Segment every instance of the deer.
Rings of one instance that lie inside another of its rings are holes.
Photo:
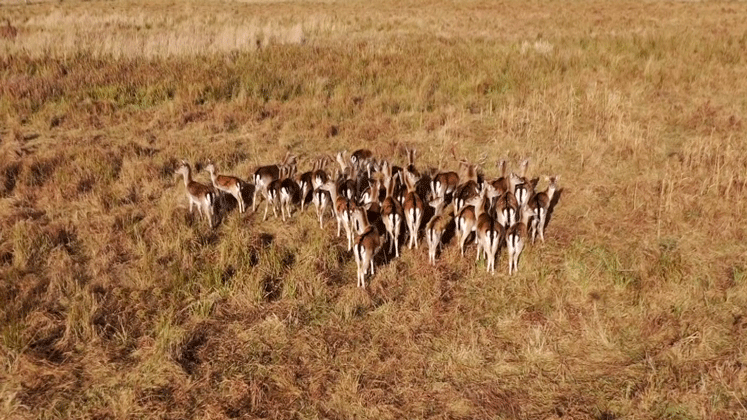
[[[454,191],[454,204],[455,216],[460,212],[467,202],[477,196],[479,192],[478,177],[478,166],[469,163],[465,158],[460,161],[460,174],[459,178],[461,182]]]
[[[496,191],[502,194],[509,190],[509,184],[507,174],[507,164],[506,160],[500,160],[497,164],[498,168],[500,169],[501,175],[500,177],[491,182],[491,184]]]
[[[517,199],[511,191],[507,191],[497,199],[496,206],[497,219],[502,226],[506,229],[513,225],[517,222],[519,207]]]
[[[440,197],[428,202],[435,209],[434,216],[426,223],[425,234],[429,251],[429,261],[432,265],[436,265],[436,256],[438,248],[441,246],[441,240],[445,231],[454,218],[450,217],[453,211],[450,203],[447,208],[444,197]]]
[[[269,165],[260,167],[254,172],[253,177],[255,187],[252,204],[253,206],[252,211],[256,212],[257,198],[261,196],[267,197],[267,188],[271,182],[279,178],[280,174],[280,168],[290,163],[295,163],[296,158],[288,151],[280,164]]]
[[[343,196],[338,193],[338,186],[335,182],[330,180],[318,188],[329,193],[333,211],[337,222],[337,237],[339,237],[341,232],[341,227],[345,230],[348,243],[348,252],[352,249],[353,245],[354,233],[351,224],[351,211],[354,209],[355,205],[352,201]]]
[[[312,198],[312,202],[316,209],[317,215],[319,222],[320,228],[323,229],[323,224],[324,214],[331,201],[330,193],[322,188],[316,188],[313,192]]]
[[[546,190],[535,194],[529,201],[529,205],[537,215],[532,220],[530,231],[532,240],[533,245],[538,233],[540,238],[544,244],[544,229],[546,224],[548,211],[554,195],[557,190],[557,183],[560,178],[560,175],[545,177],[549,184]]]
[[[367,149],[360,149],[353,152],[350,158],[351,163],[358,169],[362,168],[373,156],[372,151]]]
[[[456,229],[456,233],[459,244],[460,245],[461,255],[464,256],[466,243],[470,233],[475,232],[477,220],[475,208],[481,201],[480,197],[475,197],[465,204],[459,214],[455,217]]]
[[[510,191],[513,192],[518,202],[520,208],[527,204],[529,199],[534,193],[533,184],[526,178],[526,174],[529,163],[529,159],[526,159],[520,163],[519,174],[511,173],[509,180]]]
[[[348,153],[347,150],[342,150],[344,151],[337,152],[335,156],[336,161],[340,167],[340,174],[344,174],[348,171],[351,166],[351,159],[347,157]]]
[[[508,252],[509,266],[509,275],[511,275],[518,272],[518,261],[528,237],[528,229],[527,229],[530,218],[535,216],[536,214],[534,210],[525,206],[522,210],[521,221],[508,228],[506,232],[506,244]]]
[[[193,213],[193,207],[196,206],[201,217],[207,217],[210,227],[214,227],[213,220],[214,205],[215,199],[215,194],[212,188],[208,186],[195,181],[192,178],[191,166],[184,160],[175,173],[183,176],[187,197],[189,201],[189,212]]]
[[[368,180],[368,186],[360,191],[360,204],[365,206],[366,205],[372,205],[374,204],[379,205],[379,196],[381,187],[381,174],[375,174],[374,178]]]
[[[386,194],[384,199],[381,204],[381,216],[390,240],[389,253],[394,250],[396,257],[399,257],[399,239],[401,228],[401,224],[404,217],[404,213],[401,204],[395,198],[393,194],[394,190],[394,180],[392,176],[391,167],[387,161],[383,166],[384,186],[386,190]]]
[[[314,189],[314,174],[319,166],[320,164],[320,160],[315,160],[311,170],[303,173],[298,177],[298,184],[300,196],[300,201],[301,211],[304,212],[305,208],[306,200],[308,196]]]
[[[319,158],[317,168],[313,171],[312,176],[312,184],[314,189],[318,188],[323,184],[327,182],[329,177],[325,169],[329,159],[328,157],[324,157],[320,159]]]
[[[417,154],[417,150],[413,148],[414,149],[406,149],[407,156],[408,160],[408,164],[405,169],[407,171],[413,174],[417,179],[421,179],[421,174],[417,169],[415,165],[416,156]]]
[[[505,236],[505,228],[492,216],[488,210],[488,190],[493,187],[489,185],[481,194],[481,200],[475,207],[476,227],[475,225],[477,248],[477,254],[476,261],[479,261],[481,250],[485,252],[487,271],[492,274],[495,273],[495,265],[496,255]]]
[[[210,162],[205,168],[210,175],[213,187],[220,192],[232,195],[237,201],[239,209],[239,213],[244,213],[246,208],[241,192],[244,182],[240,179],[236,177],[224,175],[217,175],[214,163]]]
[[[346,151],[336,153],[336,160],[340,166],[339,177],[337,177],[338,193],[339,194],[345,197],[349,200],[355,200],[357,192],[356,177],[356,167],[350,164],[350,159],[347,158],[347,151]]]
[[[413,245],[418,250],[418,235],[424,212],[424,205],[423,201],[416,191],[416,185],[417,181],[414,174],[410,170],[406,168],[403,175],[404,180],[407,190],[404,201],[403,208],[407,226],[409,233],[408,248],[412,249]]]
[[[451,171],[447,172],[441,172],[435,175],[431,181],[431,193],[434,198],[442,198],[450,194],[453,194],[459,183],[459,176],[456,172]]]
[[[303,204],[304,199],[301,195],[301,190],[298,183],[293,179],[296,171],[296,164],[294,163],[287,168],[286,176],[280,181],[279,196],[279,204],[280,204],[282,220],[286,221],[285,214],[287,213],[289,219],[292,213],[291,209],[292,205],[300,200]]]
[[[317,216],[319,220],[320,226],[323,230],[323,220],[326,209],[331,202],[331,197],[329,191],[319,188],[329,181],[329,177],[324,168],[329,160],[329,157],[324,157],[318,160],[318,166],[312,173],[312,185],[313,189],[312,198],[312,202],[316,208]]]
[[[271,206],[275,217],[277,218],[277,208],[280,204],[280,192],[283,180],[286,178],[290,170],[290,166],[281,166],[278,177],[274,179],[264,188],[265,192],[264,194],[266,203],[265,211],[263,217],[263,221],[266,220],[268,210]]]
[[[353,223],[357,228],[359,236],[353,248],[354,255],[357,267],[357,287],[366,288],[365,281],[365,277],[370,268],[371,277],[375,275],[374,262],[374,257],[381,250],[382,243],[380,234],[376,226],[369,223],[366,206],[355,206],[351,212]]]

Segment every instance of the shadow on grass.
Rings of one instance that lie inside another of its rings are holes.
[[[564,192],[564,188],[559,188],[553,196],[553,198],[550,203],[548,209],[548,213],[546,219],[544,229],[549,225],[554,213],[555,208],[560,201],[562,196]]]

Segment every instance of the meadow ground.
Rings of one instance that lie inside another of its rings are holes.
[[[31,1],[2,0],[0,12],[0,417],[9,419],[274,418],[747,419],[747,255],[745,213],[747,173],[747,4],[739,2],[391,1]],[[457,167],[448,150],[473,160],[486,159],[485,172],[494,176],[496,159],[532,157],[531,176],[561,174],[563,192],[547,231],[547,242],[526,249],[518,276],[508,277],[505,251],[497,275],[488,275],[471,248],[463,259],[451,244],[433,268],[423,247],[379,267],[366,292],[355,287],[355,265],[330,222],[322,232],[310,211],[287,223],[229,212],[215,231],[187,213],[183,182],[172,174],[181,158],[203,165],[212,158],[223,171],[248,178],[257,165],[275,162],[289,149],[299,154],[304,170],[317,155],[362,146],[402,164],[405,146],[418,148],[420,166]]]

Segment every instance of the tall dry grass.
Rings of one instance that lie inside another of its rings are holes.
[[[38,2],[0,6],[11,27],[0,39],[0,342],[0,413],[7,418],[621,418],[747,418],[745,339],[747,296],[743,216],[747,162],[745,141],[747,11],[742,3],[634,2],[434,2],[404,2],[156,2]],[[289,148],[300,155],[303,170],[317,154],[365,146],[402,164],[405,146],[418,148],[421,167],[455,167],[450,151],[473,160],[486,159],[485,172],[495,174],[492,161],[532,157],[531,176],[562,174],[562,195],[547,231],[548,242],[525,251],[519,276],[507,277],[505,255],[494,277],[449,245],[434,268],[421,248],[380,266],[367,292],[354,287],[355,265],[330,223],[322,232],[311,214],[300,214],[290,224],[229,212],[215,231],[187,212],[182,182],[172,175],[182,157],[200,165],[214,159],[222,170],[247,178],[257,165],[278,160]]]

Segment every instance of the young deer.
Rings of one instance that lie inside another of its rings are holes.
[[[438,248],[441,246],[441,239],[452,219],[451,215],[452,209],[446,207],[444,198],[440,197],[433,200],[428,204],[435,209],[434,215],[426,225],[425,233],[429,251],[429,261],[432,265],[436,265],[436,256]],[[450,203],[448,207],[452,207]]]
[[[210,187],[192,180],[192,174],[190,165],[183,159],[181,166],[177,169],[176,174],[182,174],[186,190],[186,194],[189,201],[189,212],[193,213],[193,206],[196,206],[201,217],[206,214],[210,227],[213,227],[213,207],[215,200],[215,194]]]
[[[534,244],[538,232],[542,242],[544,243],[544,231],[548,210],[557,189],[557,182],[560,178],[560,175],[545,178],[550,182],[546,190],[546,191],[535,194],[530,201],[529,205],[537,215],[532,219],[531,230],[532,243]]]
[[[365,277],[370,268],[371,277],[375,274],[374,265],[374,258],[381,248],[381,237],[377,228],[373,225],[369,223],[366,208],[362,206],[356,206],[352,211],[353,224],[357,227],[359,236],[353,248],[354,255],[357,266],[357,286],[365,289]]]
[[[522,252],[527,239],[528,239],[528,232],[527,228],[530,218],[535,216],[535,211],[527,206],[522,209],[521,221],[510,227],[506,232],[506,241],[508,253],[509,265],[509,275],[518,272],[518,263],[519,257]]]
[[[222,175],[217,175],[215,165],[211,162],[205,168],[209,173],[211,178],[213,187],[220,192],[231,194],[237,201],[240,213],[245,213],[245,204],[241,192],[244,182],[237,177]]]
[[[409,233],[408,248],[412,249],[413,245],[418,249],[418,235],[424,212],[424,203],[416,191],[416,182],[415,175],[407,169],[404,170],[404,179],[407,190],[403,205],[406,222]]]

